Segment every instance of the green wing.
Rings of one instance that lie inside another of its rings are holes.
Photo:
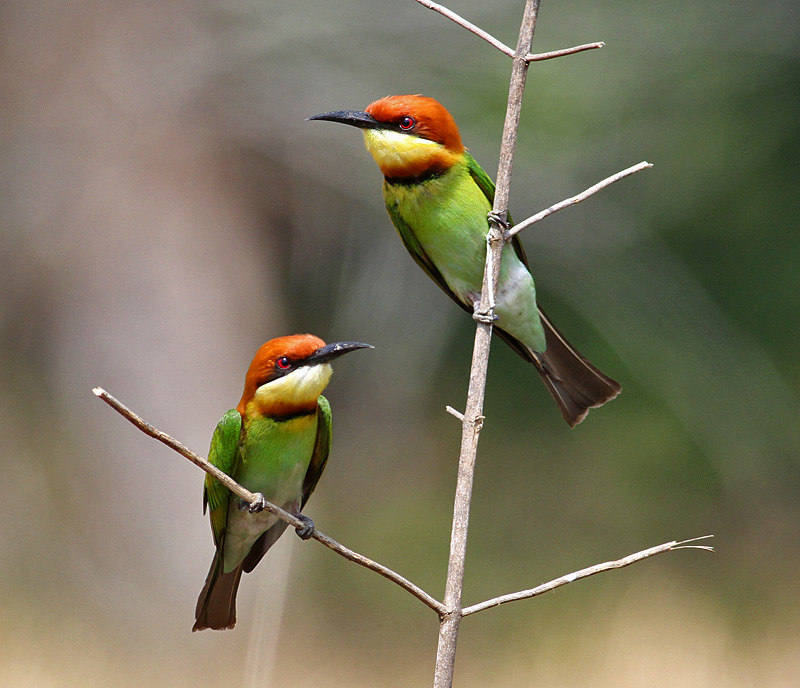
[[[398,212],[396,205],[387,203],[386,207],[392,221],[407,250],[415,261],[432,280],[454,301],[467,312],[472,312],[471,306],[463,303],[448,286],[441,273],[431,260],[420,244],[412,229],[403,219]],[[465,151],[468,171],[476,184],[486,197],[490,204],[494,203],[495,184],[475,160],[468,151]],[[512,246],[517,256],[525,266],[529,267],[526,255],[518,236],[512,238]],[[513,223],[509,214],[508,223]]]
[[[490,204],[494,204],[495,184],[491,179],[474,159],[468,151],[465,154],[467,161],[468,170],[472,178],[488,200]],[[520,261],[529,269],[527,258],[522,244],[518,235],[514,235],[511,242],[514,250]],[[508,223],[513,225],[513,221],[509,213],[507,219]]]
[[[330,450],[332,433],[332,418],[330,404],[324,396],[320,396],[318,400],[317,413],[317,434],[311,460],[305,478],[303,486],[303,495],[301,505],[301,510],[313,492],[325,468]]]
[[[473,179],[490,203],[494,204],[495,184],[470,154],[466,152],[468,170]],[[528,361],[536,362],[535,358],[527,347],[512,336],[499,327],[495,327],[494,332],[521,356]],[[518,235],[513,235],[511,244],[518,258],[530,272],[530,269],[525,251]],[[548,331],[552,327],[539,307],[539,312],[547,336]],[[509,213],[506,221],[513,226],[513,221]]]
[[[209,462],[228,475],[232,475],[236,466],[242,428],[242,417],[236,409],[231,409],[223,415],[216,428],[212,437],[209,453]],[[207,473],[204,487],[203,502],[204,514],[208,506],[215,544],[219,547],[222,539],[227,519],[227,509],[230,493],[228,489]]]
[[[387,204],[387,210],[394,225],[407,250],[415,261],[423,270],[448,296],[464,310],[471,312],[471,308],[462,302],[450,288],[441,273],[421,246],[410,226],[404,221],[397,211],[396,206]]]

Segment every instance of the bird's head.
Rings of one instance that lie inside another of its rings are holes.
[[[435,99],[419,95],[397,95],[385,97],[370,104],[365,111],[339,111],[320,114],[307,119],[341,122],[362,129],[366,146],[387,178],[414,178],[435,171],[445,171],[461,158],[465,150],[456,123],[448,111]]]
[[[261,346],[253,359],[246,375],[244,391],[237,409],[243,416],[281,416],[310,411],[316,408],[318,398],[329,382],[332,372],[330,361],[348,352],[363,348],[372,348],[371,345],[354,342],[340,342],[326,345],[324,341],[312,334],[299,334],[272,339]]]

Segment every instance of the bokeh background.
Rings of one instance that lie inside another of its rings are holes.
[[[437,97],[452,111],[473,154],[494,177],[511,63],[493,48],[413,2],[229,0],[7,0],[0,5],[0,339],[0,430],[4,455],[0,496],[0,686],[425,686],[431,683],[437,626],[432,612],[384,580],[288,533],[240,589],[238,627],[232,632],[191,634],[194,604],[212,556],[210,530],[201,512],[201,472],[142,434],[91,395],[97,384],[203,454],[220,414],[237,403],[251,354],[267,338],[296,331],[373,343],[377,348],[339,361],[329,392],[336,420],[332,459],[307,512],[323,531],[405,574],[438,597],[443,591],[460,426],[443,407],[463,407],[474,327],[410,261],[382,209],[379,174],[353,129],[303,119],[326,110],[362,108],[384,94],[420,92]],[[465,602],[475,602],[669,540],[715,533],[716,554],[680,551],[464,621],[455,678],[458,686],[795,686],[800,675],[798,579],[800,544],[797,318],[799,302],[800,16],[790,0],[732,6],[719,0],[543,1],[534,46],[538,52],[604,39],[605,49],[534,65],[529,76],[512,191],[511,213],[523,218],[645,158],[656,166],[525,232],[524,238],[546,310],[587,356],[623,383],[623,395],[570,431],[532,370],[498,342],[493,349],[471,524]],[[454,0],[449,6],[513,46],[522,9],[521,1]]]

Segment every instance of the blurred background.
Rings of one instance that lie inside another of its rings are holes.
[[[194,605],[214,553],[197,468],[136,430],[90,393],[97,384],[203,455],[221,413],[237,404],[251,355],[268,338],[294,332],[373,343],[377,349],[340,360],[328,394],[336,416],[332,458],[307,512],[324,532],[408,576],[438,598],[443,593],[460,427],[443,407],[464,405],[474,326],[409,259],[383,209],[379,174],[355,130],[303,118],[327,110],[358,109],[387,94],[422,92],[448,106],[475,156],[494,177],[511,62],[482,41],[413,2],[228,0],[8,0],[0,5],[0,339],[0,431],[4,448],[0,530],[0,686],[427,686],[432,678],[438,624],[432,612],[385,580],[289,533],[241,586],[236,630],[191,634]],[[546,311],[585,355],[624,385],[623,395],[570,431],[532,369],[498,341],[493,349],[470,532],[465,601],[470,604],[669,540],[714,533],[717,552],[680,551],[464,620],[459,644],[457,686],[790,686],[800,674],[798,611],[800,371],[797,361],[799,160],[800,15],[788,0],[733,6],[718,0],[543,1],[533,47],[538,52],[604,39],[605,49],[533,65],[529,75],[512,188],[511,213],[525,217],[645,158],[655,166],[524,232],[524,239]],[[448,6],[514,46],[523,2],[454,0]]]

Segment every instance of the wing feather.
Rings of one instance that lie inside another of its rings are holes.
[[[311,460],[304,481],[301,508],[305,505],[315,488],[326,466],[331,446],[332,432],[332,417],[330,405],[325,396],[320,396],[318,400],[317,415],[317,434]]]
[[[225,413],[217,425],[212,438],[209,453],[209,462],[228,475],[233,475],[238,459],[238,450],[240,445],[242,430],[242,417],[236,409],[231,409]],[[230,491],[214,478],[207,474],[205,479],[203,499],[203,510],[209,509],[211,523],[215,544],[220,548],[227,520],[227,514]]]

